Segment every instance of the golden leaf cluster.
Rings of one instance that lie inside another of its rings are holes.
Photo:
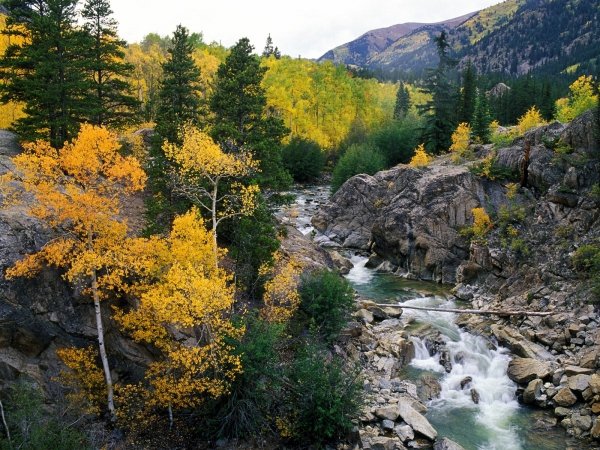
[[[261,312],[262,316],[270,322],[285,323],[293,316],[300,304],[301,299],[298,290],[302,265],[298,261],[293,258],[284,258],[281,252],[276,252],[273,258],[274,262],[272,266],[262,266],[258,272],[262,275],[268,275],[269,277],[264,286],[265,290],[263,297],[264,302],[264,306]]]
[[[425,167],[431,162],[433,158],[427,154],[423,144],[421,144],[415,149],[415,153],[414,155],[409,163],[410,166],[417,168]]]
[[[459,163],[463,159],[470,157],[470,153],[469,146],[471,134],[471,126],[467,123],[460,123],[457,128],[453,133],[451,138],[452,140],[452,144],[450,148],[451,156],[453,163]]]

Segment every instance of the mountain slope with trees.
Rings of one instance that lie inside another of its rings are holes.
[[[421,75],[424,68],[436,65],[437,55],[433,39],[443,31],[447,31],[451,50],[464,64],[469,59],[481,73],[501,72],[520,76],[534,69],[546,73],[555,73],[563,71],[575,71],[579,74],[597,71],[600,54],[600,30],[597,26],[600,4],[598,0],[583,1],[571,0],[508,0],[478,12],[473,15],[436,24],[425,24],[401,36],[380,51],[373,46],[358,57],[348,50],[345,59],[343,49],[361,48],[360,44],[366,37],[378,31],[369,32],[352,42],[326,53],[320,60],[335,60],[348,64],[355,64],[374,71],[381,77],[397,79],[399,74]]]

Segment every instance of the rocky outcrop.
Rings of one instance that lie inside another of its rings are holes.
[[[501,191],[494,188],[470,173],[467,168],[442,165],[419,170],[404,165],[372,176],[362,175],[352,178],[332,197],[331,202],[322,208],[313,219],[313,225],[328,237],[346,247],[371,249],[394,266],[401,273],[423,279],[452,283],[456,278],[456,271],[461,262],[469,257],[469,243],[458,233],[470,220],[471,209],[481,205],[487,197],[501,195]]]
[[[598,235],[598,203],[588,193],[593,185],[600,181],[600,172],[594,144],[591,111],[566,126],[557,122],[529,131],[524,137],[515,140],[512,145],[497,152],[496,167],[512,174],[524,186],[517,198],[508,200],[503,182],[491,181],[471,173],[470,164],[452,165],[447,158],[440,158],[425,168],[417,169],[402,165],[373,175],[359,175],[348,180],[313,218],[313,226],[328,238],[343,246],[371,250],[386,263],[386,268],[404,276],[447,283],[480,284],[487,282],[490,292],[497,293],[507,280],[511,281],[512,291],[526,291],[526,286],[547,284],[559,274],[570,275],[559,240],[571,231],[592,238]],[[502,210],[515,216],[507,219],[519,235],[518,240],[506,236],[498,228],[491,234],[488,245],[471,245],[459,232],[472,223],[471,209],[483,206],[492,216]],[[491,152],[490,146],[478,147],[480,157]],[[528,261],[518,259],[528,252]],[[551,270],[542,270],[552,264]]]

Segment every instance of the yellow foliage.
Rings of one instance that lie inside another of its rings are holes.
[[[520,134],[522,135],[529,130],[533,128],[541,125],[545,123],[543,119],[539,110],[533,105],[518,121],[517,127]]]
[[[210,397],[214,398],[226,393],[231,382],[241,370],[241,361],[227,342],[227,338],[239,339],[244,334],[244,328],[234,328],[228,317],[234,301],[234,290],[229,275],[213,263],[213,234],[205,228],[196,208],[174,220],[172,232],[167,238],[139,239],[134,245],[137,258],[141,263],[137,269],[142,278],[134,290],[140,299],[135,309],[126,313],[117,312],[115,318],[136,342],[151,344],[161,351],[162,358],[150,366],[146,374],[146,379],[152,393],[149,401],[156,406],[180,408],[195,406]]]
[[[58,349],[57,354],[68,370],[63,370],[58,378],[62,384],[72,389],[67,397],[71,404],[75,405],[78,409],[88,414],[99,414],[102,410],[105,399],[105,383],[102,371],[96,363],[98,356],[97,350],[91,347],[83,348],[75,348],[71,347]]]
[[[569,122],[584,112],[594,107],[597,103],[597,96],[594,92],[594,85],[593,77],[582,75],[570,85],[570,94],[568,98],[561,98],[556,101],[556,118],[561,122]]]
[[[490,124],[489,126],[490,130],[491,133],[493,134],[497,133],[500,126],[500,123],[497,121],[499,120],[493,120]]]
[[[519,188],[520,187],[518,183],[509,183],[506,185],[507,191],[507,197],[509,200],[513,200],[516,198]]]
[[[471,132],[471,126],[467,123],[460,123],[457,128],[452,135],[452,144],[450,148],[452,161],[456,163],[460,162],[463,158],[467,158],[469,155],[469,147]]]
[[[471,210],[473,217],[473,222],[472,231],[475,238],[480,239],[482,238],[492,229],[493,225],[491,219],[487,213],[484,208],[478,207],[480,208],[474,208]]]
[[[320,63],[303,59],[284,57],[280,59],[272,58],[265,58],[262,63],[268,69],[262,83],[266,93],[268,106],[281,116],[285,124],[291,131],[291,135],[309,139],[315,141],[324,149],[332,149],[338,146],[356,124],[361,123],[369,130],[386,120],[391,118],[395,104],[396,86],[390,83],[380,83],[375,80],[368,80],[352,77],[344,67],[335,65],[330,62]]]
[[[426,153],[425,149],[423,144],[421,144],[415,149],[415,153],[414,155],[409,163],[410,167],[417,167],[415,168],[425,167],[431,162],[433,158]]]
[[[114,266],[127,233],[127,223],[123,220],[118,220],[122,195],[142,190],[146,177],[138,162],[132,157],[122,157],[119,152],[120,146],[115,135],[105,129],[88,125],[83,125],[79,136],[59,150],[54,149],[45,141],[26,144],[23,153],[13,158],[15,170],[11,177],[21,181],[26,193],[33,196],[34,201],[27,200],[30,213],[64,234],[45,245],[40,252],[28,256],[7,271],[7,277],[34,276],[45,264],[66,268],[65,278],[73,282],[103,267]],[[101,288],[113,289],[117,283],[118,270],[101,276],[98,281]]]
[[[0,104],[0,129],[8,129],[15,121],[25,116],[24,109],[24,105],[20,103],[10,102]],[[24,38],[12,35],[0,34],[0,56],[4,55],[7,48],[11,45],[20,45],[24,40]],[[6,18],[4,15],[0,15],[0,32],[6,30]]]
[[[176,167],[173,175],[176,192],[187,198],[194,204],[209,212],[213,236],[213,244],[215,257],[217,252],[217,230],[221,221],[239,215],[250,215],[254,211],[259,193],[259,187],[255,185],[247,186],[235,180],[243,178],[254,172],[258,171],[259,162],[253,159],[250,153],[242,151],[235,154],[225,152],[206,133],[192,126],[188,126],[183,129],[183,144],[179,146],[167,142],[162,146],[166,156],[174,162]],[[225,195],[218,191],[223,180],[229,180],[231,183],[229,192]]]
[[[274,256],[274,265],[271,269],[263,266],[259,270],[260,275],[264,275],[270,272],[270,279],[265,283],[264,302],[264,306],[261,313],[265,319],[271,322],[277,322],[281,323],[286,322],[294,315],[300,303],[300,297],[298,289],[301,271],[301,266],[294,258],[284,259],[280,252],[276,252]]]

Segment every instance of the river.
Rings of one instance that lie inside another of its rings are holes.
[[[424,374],[432,374],[440,381],[441,395],[428,403],[427,417],[440,436],[445,436],[460,444],[467,450],[545,450],[584,449],[583,444],[570,438],[560,426],[548,426],[552,419],[548,412],[523,406],[518,403],[516,396],[517,385],[507,377],[507,367],[511,357],[508,350],[496,345],[483,336],[478,336],[460,329],[456,324],[456,314],[439,312],[420,311],[404,309],[402,320],[416,329],[425,325],[431,326],[441,334],[449,352],[452,369],[448,374],[440,364],[438,354],[431,354],[422,338],[412,336],[416,351],[416,356],[402,374],[406,379],[417,380]],[[355,266],[346,276],[354,288],[362,297],[381,303],[399,303],[422,306],[461,307],[455,303],[447,288],[438,284],[407,280],[388,273],[381,273],[365,267],[368,258],[347,250],[346,255]],[[327,200],[328,188],[322,186],[315,188],[305,188],[295,191],[296,201],[279,214],[287,217],[304,235],[315,234],[309,219],[319,205]],[[479,395],[479,403],[475,404],[472,397],[472,388]],[[463,387],[468,376],[471,381]]]

